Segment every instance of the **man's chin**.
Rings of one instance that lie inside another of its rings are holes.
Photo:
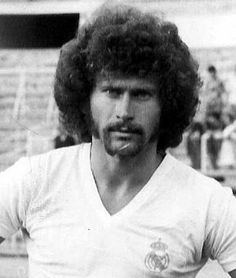
[[[130,157],[134,157],[140,153],[142,149],[142,146],[140,145],[134,145],[131,143],[123,143],[125,144],[120,144],[116,146],[106,145],[105,143],[105,149],[108,154],[112,156],[126,157],[126,158]]]

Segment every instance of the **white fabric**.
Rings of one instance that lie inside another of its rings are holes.
[[[29,255],[29,269],[31,278],[47,278],[78,277],[101,278],[160,277],[194,277],[206,261],[209,256],[217,259],[227,272],[236,268],[236,202],[231,192],[225,189],[214,180],[203,176],[194,170],[178,161],[168,154],[145,186],[126,207],[113,216],[109,215],[102,203],[95,184],[90,167],[90,144],[83,145],[60,149],[36,157],[22,159],[0,175],[0,236],[5,237],[9,236],[21,227],[25,227],[30,234],[26,238],[27,248]]]

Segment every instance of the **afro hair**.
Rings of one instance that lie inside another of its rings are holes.
[[[192,57],[188,48],[179,37],[177,27],[173,24],[147,13],[143,13],[136,8],[124,6],[118,6],[110,8],[104,8],[99,11],[94,18],[79,29],[74,39],[69,42],[62,47],[57,67],[54,88],[54,96],[60,112],[60,119],[67,131],[78,136],[81,142],[90,142],[92,137],[91,133],[90,112],[90,95],[95,85],[97,75],[103,73],[120,73],[126,76],[133,76],[143,78],[151,76],[156,80],[159,88],[158,95],[161,105],[161,115],[160,124],[157,136],[158,140],[157,150],[165,150],[169,147],[175,147],[181,142],[183,133],[194,117],[199,101],[198,93],[201,83],[198,73],[198,66]]]

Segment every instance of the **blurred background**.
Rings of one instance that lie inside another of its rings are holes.
[[[52,0],[0,0],[0,171],[6,169],[22,156],[40,153],[62,146],[75,144],[79,141],[65,133],[58,123],[58,112],[53,97],[53,79],[60,48],[62,44],[73,38],[77,28],[91,15],[93,11],[105,1],[99,0],[82,1]],[[176,23],[182,38],[190,48],[200,67],[200,72],[203,82],[203,86],[200,93],[201,102],[192,126],[187,130],[183,137],[183,141],[179,147],[168,151],[189,165],[204,173],[217,179],[225,186],[231,187],[236,193],[236,41],[236,2],[232,0],[130,0],[119,2],[137,5],[143,10],[154,12],[163,18]],[[20,231],[18,234],[3,243],[0,249],[0,278],[27,278],[27,255]],[[197,278],[212,277],[229,277],[216,262],[209,262]]]

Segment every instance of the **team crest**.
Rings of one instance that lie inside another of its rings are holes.
[[[152,251],[147,254],[145,260],[145,264],[146,266],[151,272],[160,273],[168,267],[169,263],[169,256],[166,250],[168,249],[168,247],[165,243],[161,242],[161,238],[157,241],[152,243],[150,246],[152,249]]]

